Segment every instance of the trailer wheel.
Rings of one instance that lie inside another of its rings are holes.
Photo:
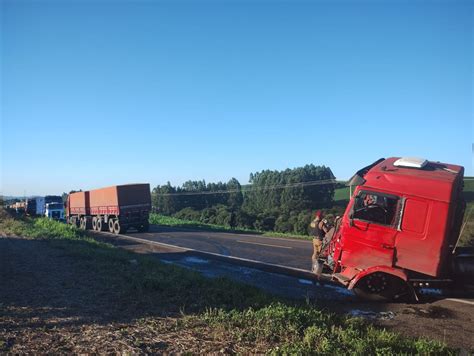
[[[85,230],[86,228],[86,221],[84,217],[82,218],[81,218],[79,223],[79,227],[81,230]]]
[[[103,231],[103,220],[101,218],[97,218],[96,221],[96,231]]]
[[[113,232],[118,235],[119,234],[124,232],[123,226],[122,228],[121,226],[118,219],[117,219],[115,220],[114,221],[114,227]]]
[[[92,229],[96,231],[97,229],[97,217],[93,217],[92,220]]]
[[[109,217],[108,224],[108,228],[110,233],[114,233],[114,224],[115,220],[110,218]]]
[[[373,301],[388,301],[399,300],[409,296],[410,290],[406,282],[399,278],[389,274],[381,272],[375,272],[364,277],[359,281],[358,281],[353,290],[356,295],[362,299]]]

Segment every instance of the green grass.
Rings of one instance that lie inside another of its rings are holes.
[[[227,329],[235,340],[241,340],[246,343],[258,343],[270,340],[276,341],[277,345],[269,352],[283,354],[372,354],[414,353],[432,354],[446,351],[440,343],[426,343],[426,340],[410,341],[397,334],[378,329],[357,318],[348,318],[327,313],[318,309],[307,307],[289,306],[281,303],[277,303],[260,309],[249,309],[244,312],[235,311],[209,310],[201,318],[214,327]],[[393,345],[397,345],[395,350]]]
[[[372,326],[361,319],[337,315],[321,310],[307,302],[288,301],[271,296],[255,288],[222,278],[208,279],[197,273],[174,266],[164,264],[149,256],[139,255],[88,238],[83,232],[58,222],[44,219],[13,220],[7,217],[0,219],[0,230],[10,234],[17,234],[45,240],[51,245],[66,250],[68,255],[84,261],[90,274],[101,280],[110,292],[119,291],[121,300],[125,301],[129,308],[162,308],[165,313],[181,313],[180,322],[173,327],[182,329],[184,334],[199,327],[205,328],[206,340],[219,340],[223,337],[248,350],[262,345],[274,353],[285,354],[321,353],[326,354],[348,354],[352,353],[387,354],[399,353],[446,354],[455,352],[439,342],[408,338]],[[138,263],[130,264],[132,258]]]
[[[286,233],[273,232],[253,230],[254,229],[234,229],[230,227],[212,224],[208,224],[190,220],[186,220],[177,218],[154,213],[152,213],[149,220],[151,224],[174,227],[180,227],[198,229],[220,232],[242,233],[253,234],[257,234],[262,236],[273,237],[290,238],[311,240],[311,236]]]
[[[464,181],[464,195],[467,205],[464,219],[465,223],[464,229],[462,232],[459,242],[459,246],[474,246],[474,178],[470,177],[465,178],[471,178]]]
[[[350,188],[348,187],[343,187],[345,188],[341,188],[335,189],[334,200],[336,202],[345,201],[349,201],[350,197]]]
[[[464,192],[474,192],[474,177],[465,177],[464,182]]]

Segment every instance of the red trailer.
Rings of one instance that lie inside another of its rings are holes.
[[[467,276],[472,277],[473,256],[460,255],[456,248],[465,209],[465,204],[462,193],[464,168],[460,166],[411,158],[390,158],[380,160],[358,172],[348,183],[356,188],[343,216],[337,223],[335,232],[324,251],[326,267],[331,269],[332,278],[353,290],[360,296],[371,299],[393,299],[407,294],[416,295],[415,290],[420,287],[437,287],[452,283]]]
[[[67,202],[67,210],[66,214],[72,218],[75,222],[76,217],[85,216],[90,215],[89,192],[78,192],[69,194]]]
[[[83,229],[87,229],[91,228],[97,231],[107,230],[116,234],[123,233],[129,228],[135,228],[140,231],[147,231],[149,227],[148,219],[151,208],[150,184],[129,184],[127,185],[119,185],[82,192],[72,193],[68,196],[66,211],[68,222]]]

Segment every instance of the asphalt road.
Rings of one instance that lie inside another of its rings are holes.
[[[186,229],[182,228],[174,228],[155,225],[150,225],[150,231],[146,233],[130,232],[126,234],[134,237],[207,252],[259,261],[274,264],[303,269],[310,270],[311,266],[312,245],[311,241],[294,239],[274,238],[258,235],[229,233]]]

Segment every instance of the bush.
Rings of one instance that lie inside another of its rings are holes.
[[[276,219],[275,224],[275,231],[285,233],[289,233],[293,232],[293,225],[288,221],[289,217],[288,215],[281,215]]]
[[[246,229],[250,229],[252,228],[256,218],[254,215],[250,214],[243,210],[239,210],[234,213],[235,225],[235,226]]]
[[[254,228],[261,231],[273,231],[275,226],[276,218],[273,216],[271,216],[259,215],[254,223]]]
[[[190,208],[189,207],[181,210],[174,215],[176,218],[195,221],[200,221],[201,213],[198,211],[192,208]]]
[[[293,226],[293,232],[299,234],[304,235],[308,235],[309,233],[309,226],[311,222],[313,215],[311,211],[304,211],[299,213]]]

